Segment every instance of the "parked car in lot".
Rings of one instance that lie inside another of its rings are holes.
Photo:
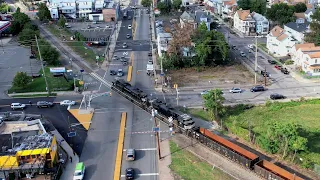
[[[257,86],[255,86],[249,90],[252,92],[266,91],[265,90],[265,88],[263,86],[259,85]]]
[[[53,106],[53,103],[52,102],[42,101],[38,101],[37,103],[37,107],[40,108],[47,107],[48,108]]]
[[[19,109],[23,109],[27,106],[25,104],[17,103],[11,103],[11,108],[12,110]]]
[[[241,51],[240,53],[241,57],[245,57],[247,55],[245,53]]]
[[[289,70],[288,72],[287,68],[281,68],[281,70],[280,68],[281,72],[285,74],[289,74]]]
[[[130,179],[134,179],[134,169],[132,168],[128,168],[127,167],[125,176],[127,180]]]
[[[266,77],[264,76],[269,77],[270,77],[270,73],[263,70],[260,72],[263,77]]]
[[[110,70],[110,75],[113,76],[117,74],[118,73],[114,70]]]
[[[268,59],[268,63],[272,64],[276,64],[276,61]]]
[[[131,25],[128,25],[128,28],[129,30],[133,28],[132,27]]]
[[[60,102],[60,105],[63,106],[71,106],[76,104],[76,102],[74,101],[68,100],[64,100]]]
[[[240,88],[234,88],[234,87],[228,91],[231,93],[241,93],[242,91],[242,89]]]
[[[281,99],[285,99],[286,97],[285,96],[280,94],[275,93],[270,95],[270,99],[274,100]]]
[[[123,70],[122,69],[118,69],[117,75],[118,77],[122,77],[124,74]]]
[[[275,65],[274,67],[279,70],[281,70],[282,66],[280,65]]]

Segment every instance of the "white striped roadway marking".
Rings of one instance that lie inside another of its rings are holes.
[[[137,151],[155,151],[158,149],[156,148],[145,148],[141,149],[134,149]],[[124,152],[128,150],[127,149],[123,149]]]
[[[142,176],[157,176],[160,174],[158,173],[145,173],[143,174],[138,174],[134,175],[139,177]],[[125,175],[121,175],[121,177],[125,177]]]
[[[113,85],[111,83],[107,81],[103,78],[97,74],[95,73],[90,73],[91,76],[99,81],[103,84],[108,87],[111,87]]]

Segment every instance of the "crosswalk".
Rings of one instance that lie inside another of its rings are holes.
[[[99,81],[104,85],[107,87],[111,88],[112,84],[112,83],[107,81],[102,77],[96,73],[92,72],[89,74],[94,78]]]

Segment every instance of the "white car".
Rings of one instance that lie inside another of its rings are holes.
[[[60,102],[60,105],[63,106],[71,106],[76,104],[76,102],[74,101],[68,100],[64,100]]]
[[[231,93],[241,93],[242,92],[241,88],[233,88],[228,91]]]
[[[250,45],[249,43],[248,48],[253,49],[253,45],[251,43]]]
[[[209,90],[205,90],[201,92],[201,96],[202,95],[208,94]]]
[[[131,25],[128,25],[128,28],[129,30],[133,28],[132,27]]]
[[[110,28],[110,26],[108,25],[106,25],[106,28]]]
[[[247,55],[245,53],[241,51],[240,54],[243,58],[244,57]]]
[[[13,103],[12,102],[11,107],[12,110],[19,109],[23,109],[27,106],[25,104],[17,103]]]

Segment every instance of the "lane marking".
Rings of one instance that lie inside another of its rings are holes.
[[[135,149],[135,151],[157,151],[157,148],[145,148],[143,149]],[[125,152],[128,150],[126,149],[122,150]]]
[[[158,173],[145,173],[143,174],[138,174],[134,175],[139,177],[142,176],[157,176],[160,174]],[[125,177],[125,175],[121,175],[121,177]]]
[[[120,179],[121,171],[122,158],[123,150],[124,140],[125,132],[126,120],[127,116],[126,112],[122,112],[121,117],[120,127],[118,143],[117,153],[116,157],[114,173],[114,180],[118,180]]]
[[[127,81],[130,82],[132,77],[132,71],[133,67],[131,66],[129,66],[128,69]]]

